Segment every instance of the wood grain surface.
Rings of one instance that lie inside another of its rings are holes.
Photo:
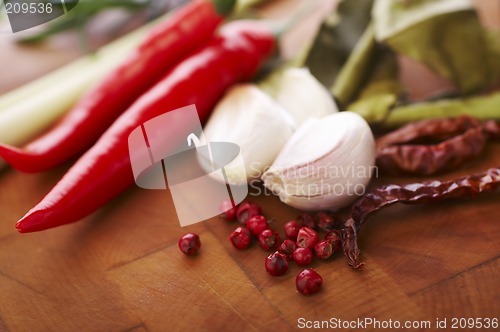
[[[10,169],[0,173],[0,331],[289,331],[297,329],[299,318],[315,320],[372,318],[387,321],[429,321],[434,331],[436,319],[447,319],[449,330],[452,318],[500,318],[500,255],[500,194],[471,201],[453,201],[427,206],[394,206],[373,216],[362,231],[360,245],[367,268],[360,272],[349,269],[341,253],[326,262],[315,262],[312,266],[324,277],[324,288],[319,294],[305,298],[295,290],[295,277],[302,270],[292,263],[288,274],[273,278],[264,271],[264,259],[268,255],[255,244],[250,250],[236,251],[227,238],[236,225],[216,218],[185,228],[179,226],[170,194],[166,191],[148,191],[134,187],[92,215],[77,223],[34,234],[18,234],[14,227],[15,222],[47,193],[70,166],[71,162],[52,171],[40,174],[23,174]],[[14,77],[22,65],[19,61],[9,67],[9,58],[37,51],[11,46],[6,53],[3,47],[0,55],[1,93],[54,67],[53,62],[38,61],[32,76],[25,74],[20,81]],[[489,144],[479,160],[437,178],[448,179],[500,165],[500,144]],[[282,224],[298,215],[297,211],[282,204],[277,197],[251,197],[261,206],[266,216],[277,219],[273,226],[283,234]],[[197,257],[185,257],[177,247],[177,239],[186,232],[196,232],[201,236],[202,250]],[[283,43],[289,55],[302,44],[296,38],[306,30],[313,34],[320,15],[315,11],[310,22],[290,32]],[[294,1],[280,2],[264,9],[271,16],[282,17]],[[372,184],[413,182],[418,178],[389,178],[380,176]],[[59,64],[67,61],[76,54],[55,46]],[[9,37],[1,34],[0,43],[6,44]],[[372,325],[363,330],[373,330]]]

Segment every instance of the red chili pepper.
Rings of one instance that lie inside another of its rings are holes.
[[[150,32],[146,40],[100,83],[83,96],[76,105],[55,128],[29,144],[23,149],[0,144],[0,154],[12,167],[25,172],[38,172],[52,168],[87,150],[113,122],[123,112],[138,98],[153,85],[172,67],[191,52],[210,40],[216,28],[223,20],[222,14],[231,10],[235,0],[195,0],[171,15]]]
[[[239,21],[225,25],[209,45],[191,55],[172,69],[163,79],[133,104],[125,113],[120,116],[87,153],[82,156],[45,198],[32,209],[15,225],[21,233],[38,231],[74,222],[91,213],[129,187],[134,183],[128,148],[128,136],[137,127],[147,121],[168,111],[174,110],[195,103],[201,121],[205,121],[218,100],[222,97],[224,91],[234,83],[252,78],[265,59],[271,55],[275,45],[275,37],[268,29],[257,22],[249,21]],[[177,121],[169,126],[168,131],[175,131],[187,124]],[[172,149],[185,141],[186,137],[178,137],[179,141],[169,142]]]

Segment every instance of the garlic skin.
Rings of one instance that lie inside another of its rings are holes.
[[[284,71],[282,75],[281,81],[277,89],[275,97],[279,104],[283,106],[292,116],[297,124],[300,125],[311,118],[320,118],[338,112],[337,106],[331,94],[310,72],[307,68],[291,68]]]
[[[301,210],[330,210],[335,211],[351,203],[359,196],[364,194],[375,168],[375,141],[369,126],[363,118],[354,112],[341,112],[319,119],[311,119],[301,125],[284,147],[272,165],[262,176],[264,186],[279,196],[282,202]]]
[[[231,142],[237,144],[241,149],[239,158],[224,167],[228,183],[237,185],[244,184],[253,179],[258,179],[266,168],[270,166],[282,148],[291,137],[296,126],[291,116],[274,100],[255,85],[251,84],[240,84],[231,88],[217,105],[204,129],[203,141],[210,142]]]

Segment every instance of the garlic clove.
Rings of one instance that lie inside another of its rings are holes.
[[[311,119],[300,126],[278,155],[273,164],[262,176],[264,186],[279,196],[284,203],[302,210],[337,210],[351,203],[359,196],[364,194],[375,168],[375,142],[370,127],[362,117],[355,113],[349,112],[339,112],[320,119]]]
[[[216,107],[204,129],[204,140],[211,142],[231,142],[237,144],[241,148],[240,156],[234,161],[224,167],[229,184],[242,184],[253,179],[259,178],[267,167],[271,164],[282,148],[292,135],[296,125],[291,116],[273,99],[253,84],[240,84],[230,89]]]
[[[276,99],[292,116],[298,125],[302,124],[308,119],[314,117],[320,118],[338,112],[338,109],[331,94],[310,72],[307,68],[291,68],[284,71],[276,93]]]

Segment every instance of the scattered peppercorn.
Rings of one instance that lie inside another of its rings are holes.
[[[266,257],[265,268],[268,273],[273,276],[281,276],[288,271],[290,261],[294,260],[299,266],[306,266],[312,263],[315,253],[318,258],[322,260],[329,258],[333,253],[341,248],[341,235],[337,228],[336,221],[334,217],[326,212],[319,212],[314,216],[308,213],[303,213],[293,220],[288,221],[284,226],[286,238],[282,243],[279,233],[269,228],[269,222],[261,213],[259,206],[252,202],[245,202],[237,207],[232,206],[230,201],[225,201],[221,206],[221,210],[225,210],[224,216],[228,221],[235,218],[246,227],[241,226],[235,229],[230,236],[230,240],[234,247],[240,250],[248,248],[251,244],[253,236],[257,236],[259,245],[265,250],[275,252]],[[296,289],[305,296],[319,292],[322,286],[322,277],[314,270],[308,267],[296,276]],[[316,228],[326,232],[324,240],[319,241],[319,237]],[[181,247],[181,241],[178,246]]]
[[[251,235],[257,236],[264,230],[269,228],[267,221],[265,217],[261,215],[257,215],[252,217],[248,219],[246,223],[246,228],[253,234]]]
[[[307,248],[303,248],[299,247],[294,250],[293,255],[294,260],[298,265],[302,266],[306,266],[310,264],[312,262],[313,258],[313,254],[311,250]]]
[[[315,229],[316,227],[316,223],[313,216],[311,214],[307,213],[303,213],[297,217],[297,221],[303,226],[308,227],[312,229]]]
[[[243,225],[246,225],[247,220],[255,216],[260,215],[261,215],[261,211],[258,205],[252,202],[244,202],[238,206],[236,216],[239,223]]]
[[[327,240],[322,240],[316,244],[314,250],[316,254],[316,256],[320,259],[325,259],[329,258],[332,254],[333,252],[333,248],[331,243]]]
[[[314,294],[320,291],[322,286],[323,280],[321,276],[317,272],[311,268],[308,268],[299,273],[296,279],[296,287],[298,291],[304,295],[309,295]]]
[[[284,255],[287,260],[288,261],[293,260],[293,253],[296,248],[296,243],[293,241],[289,239],[285,239],[280,245],[278,248],[278,251],[282,254]]]
[[[263,249],[268,251],[277,249],[281,241],[280,236],[277,232],[270,229],[266,229],[259,234],[258,238],[259,244]]]
[[[185,254],[189,256],[195,255],[201,247],[201,243],[200,239],[198,235],[193,233],[188,233],[181,237],[179,241],[178,240],[178,245],[181,251]]]
[[[284,226],[286,237],[291,240],[296,241],[297,237],[299,231],[302,226],[296,220],[292,220],[288,222],[287,222]]]
[[[234,230],[230,236],[230,240],[233,245],[236,249],[243,250],[249,247],[251,243],[251,234],[246,228],[242,227],[239,227]]]
[[[266,258],[265,263],[265,267],[267,272],[273,276],[280,276],[286,273],[288,269],[288,263],[284,255],[276,251],[275,253],[271,254]]]
[[[219,211],[221,211],[222,216],[225,220],[230,221],[234,220],[236,217],[237,207],[232,205],[234,204],[231,201],[227,200],[222,202]]]
[[[317,232],[313,229],[308,227],[302,227],[299,231],[296,243],[298,247],[307,248],[314,251],[314,247],[319,240]]]
[[[326,232],[331,231],[335,229],[335,221],[333,217],[328,214],[324,212],[317,212],[316,217],[317,225],[319,229]]]
[[[335,230],[328,232],[325,235],[325,240],[327,240],[331,243],[332,247],[332,252],[334,252],[338,251],[341,247],[341,235],[339,231]]]

